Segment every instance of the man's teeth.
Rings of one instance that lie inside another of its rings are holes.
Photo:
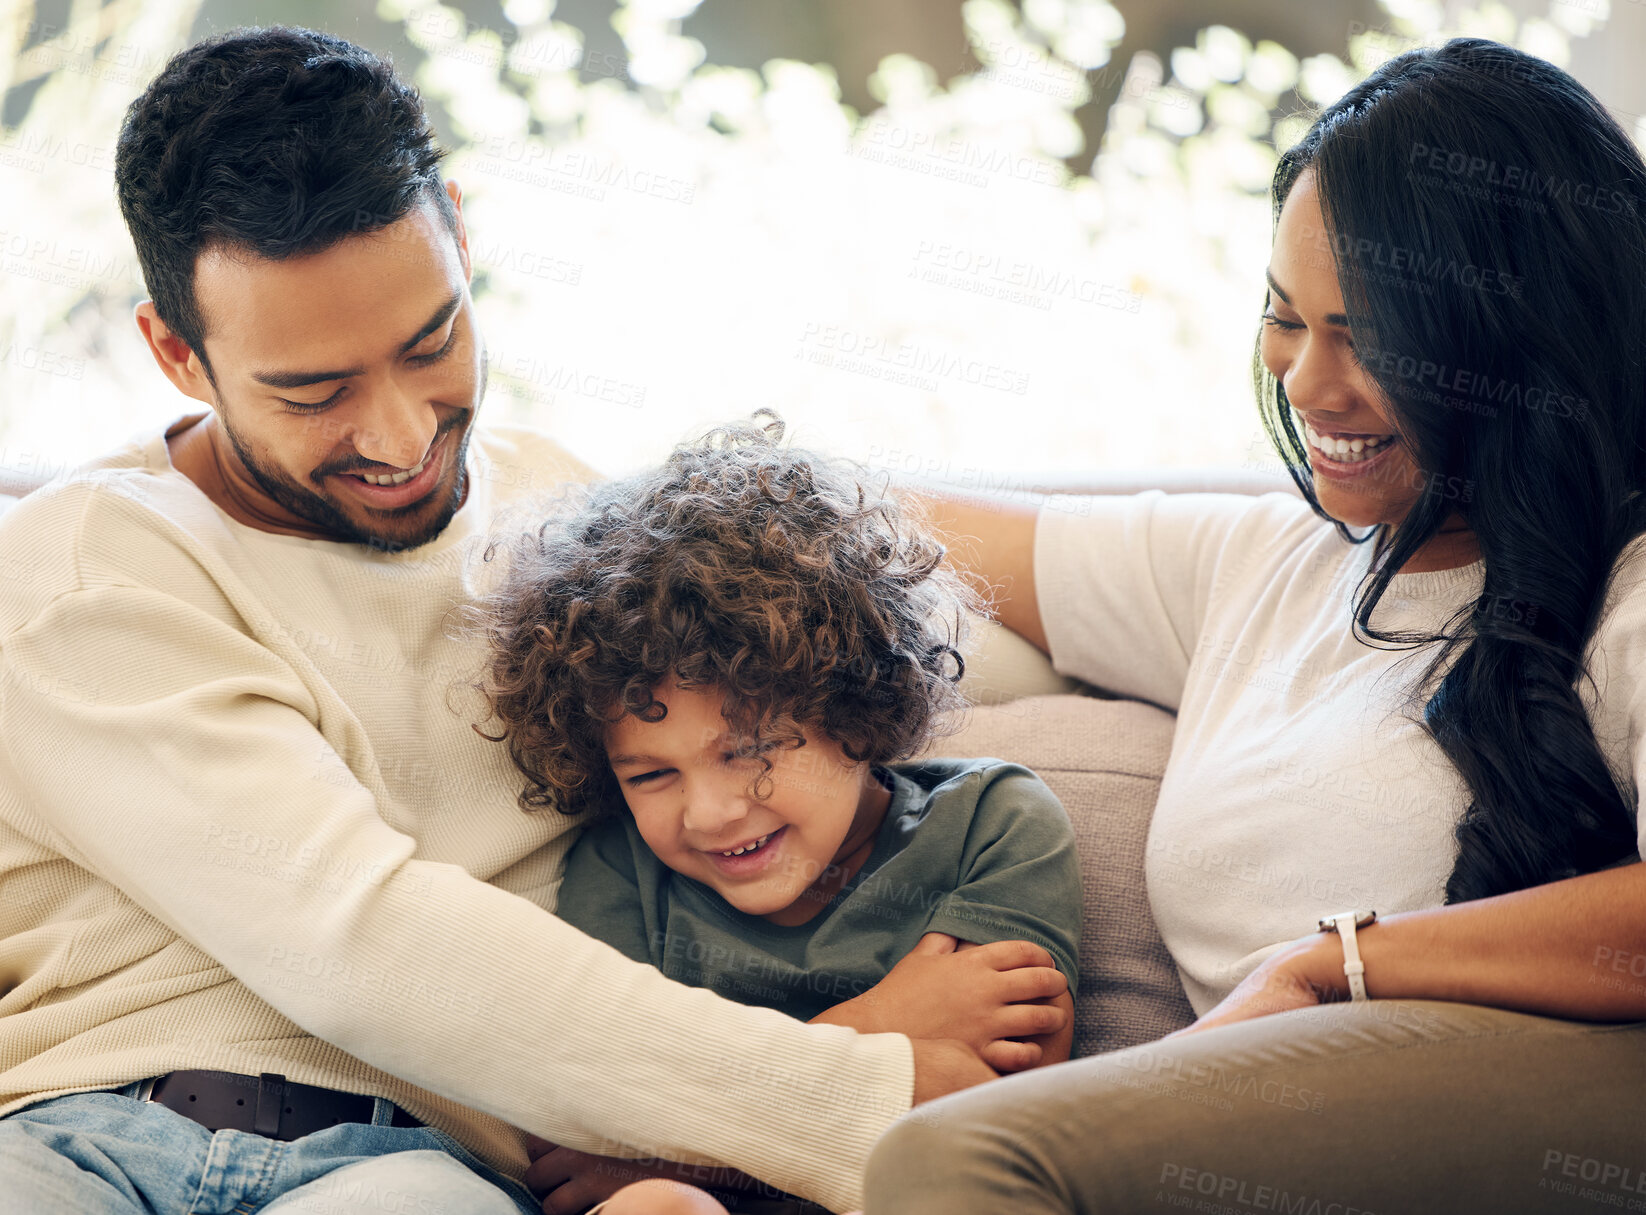
[[[428,459],[426,455],[424,460],[412,469],[405,471],[391,474],[377,475],[366,473],[357,474],[369,484],[382,486],[399,485],[421,473],[427,464]]]
[[[1311,445],[1338,462],[1353,463],[1369,459],[1380,448],[1392,440],[1394,435],[1343,437],[1336,438],[1323,436],[1306,425],[1305,429],[1307,438]]]
[[[721,852],[720,854],[727,857],[738,856],[754,850],[765,844],[774,833],[769,833],[754,841],[737,849]]]

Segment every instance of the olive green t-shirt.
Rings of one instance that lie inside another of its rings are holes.
[[[1026,768],[995,759],[930,760],[882,769],[893,795],[869,858],[823,910],[802,926],[781,926],[737,910],[711,888],[668,869],[646,846],[627,811],[589,826],[569,853],[556,913],[570,924],[687,985],[706,987],[741,1003],[769,1007],[805,1021],[872,988],[929,931],[981,944],[1023,938],[1047,948],[1074,993],[1083,901],[1073,833],[1062,805],[1042,781]]]

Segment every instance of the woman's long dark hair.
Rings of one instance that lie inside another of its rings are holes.
[[[1646,163],[1619,125],[1587,90],[1554,65],[1494,42],[1458,39],[1392,59],[1322,113],[1302,141],[1283,155],[1273,181],[1274,220],[1303,171],[1313,169],[1327,226],[1318,247],[1335,262],[1355,350],[1384,397],[1382,404],[1420,471],[1417,501],[1391,537],[1386,524],[1357,539],[1338,522],[1344,540],[1383,542],[1355,604],[1355,624],[1374,640],[1413,646],[1442,643],[1412,691],[1414,705],[1454,653],[1457,659],[1423,707],[1423,724],[1466,781],[1472,797],[1455,831],[1459,852],[1445,891],[1450,904],[1507,892],[1603,868],[1635,850],[1634,826],[1579,699],[1584,660],[1619,554],[1646,522],[1646,316]],[[1483,594],[1435,634],[1376,632],[1369,621],[1390,580],[1455,511],[1473,529],[1484,565]],[[1282,386],[1258,364],[1259,400],[1265,428],[1305,498],[1324,519]]]

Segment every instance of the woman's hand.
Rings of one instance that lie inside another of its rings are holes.
[[[817,1016],[813,1023],[846,1024],[862,1032],[898,1032],[917,1039],[953,1039],[966,1043],[997,1071],[1018,1071],[1039,1064],[1043,1051],[1039,1043],[1011,1040],[1054,1034],[1065,1028],[1071,1012],[1053,1003],[1034,1003],[1067,994],[1067,982],[1045,949],[1026,941],[1003,941],[961,949],[955,936],[929,932],[874,988]]]
[[[1188,1027],[1166,1036],[1178,1037],[1223,1025],[1319,1004],[1341,997],[1332,972],[1334,959],[1337,966],[1336,980],[1341,983],[1341,947],[1336,936],[1312,934],[1268,958],[1216,1006]]]

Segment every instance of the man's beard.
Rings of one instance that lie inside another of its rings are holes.
[[[237,458],[261,490],[284,509],[324,531],[332,540],[363,545],[390,553],[417,548],[437,538],[449,524],[465,497],[467,488],[466,455],[471,434],[472,410],[456,414],[438,430],[431,448],[440,443],[446,434],[461,428],[462,434],[455,454],[456,475],[437,512],[422,523],[416,521],[428,508],[428,498],[396,510],[374,512],[384,521],[378,527],[357,522],[329,498],[303,486],[282,471],[262,462],[238,437],[219,408],[218,419]],[[437,487],[430,496],[443,493]]]
[[[410,521],[428,506],[428,498],[406,507],[376,512],[389,526],[375,528],[358,524],[330,499],[298,483],[284,472],[260,461],[229,425],[220,395],[214,394],[217,418],[237,458],[264,493],[292,514],[316,526],[336,541],[359,544],[387,552],[407,551],[431,542],[444,531],[467,496],[466,458],[475,410],[462,410],[440,426],[430,446],[431,450],[450,432],[461,427],[463,431],[455,454],[456,473],[451,490],[432,519],[410,531],[394,531],[392,522],[398,520]],[[489,353],[482,345],[478,400],[483,400],[489,377]],[[437,487],[430,495],[442,492]]]

